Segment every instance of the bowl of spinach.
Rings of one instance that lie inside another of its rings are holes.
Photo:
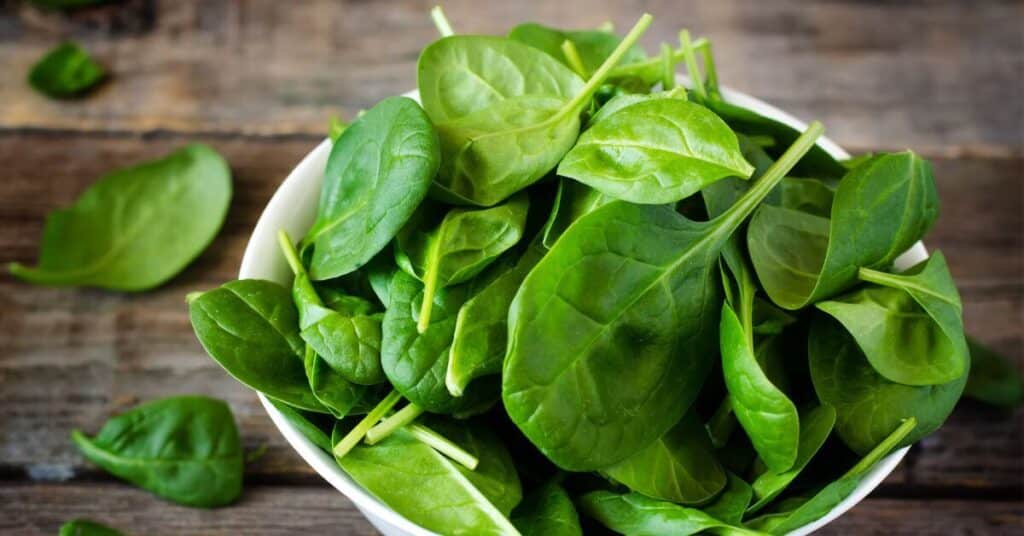
[[[442,38],[426,46],[418,62],[418,90],[382,100],[312,150],[286,178],[265,209],[246,248],[238,280],[190,298],[190,317],[201,344],[229,374],[256,391],[275,425],[306,462],[349,499],[385,534],[580,534],[591,529],[630,534],[806,534],[841,515],[871,492],[898,464],[911,444],[940,427],[962,392],[969,365],[958,294],[941,252],[929,257],[920,241],[936,219],[938,205],[930,164],[911,152],[852,157],[823,135],[820,123],[805,123],[762,101],[719,85],[709,42],[681,31],[678,43],[650,56],[635,44],[652,20],[646,15],[623,37],[608,29],[565,31],[530,23],[517,26],[506,36],[455,35],[440,11],[433,12]]]

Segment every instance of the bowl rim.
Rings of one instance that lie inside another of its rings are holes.
[[[311,226],[313,214],[296,214],[291,210],[299,196],[310,195],[308,188],[314,181],[318,189],[322,180],[323,166],[331,149],[331,140],[325,139],[306,155],[279,186],[262,212],[245,249],[239,272],[239,278],[261,278],[286,283],[291,277],[279,255],[276,236],[280,227],[300,236]],[[331,485],[351,500],[370,522],[383,532],[390,533],[395,529],[415,536],[430,536],[435,534],[405,518],[365,490],[342,470],[334,459],[302,435],[262,393],[257,393],[262,405],[277,428],[300,457]],[[872,468],[852,493],[822,517],[791,532],[790,536],[800,536],[811,533],[839,517],[864,499],[892,472],[908,452],[908,446],[887,455]],[[802,131],[807,124],[788,113],[753,96],[723,86],[720,92],[726,101],[746,108]],[[928,257],[922,242],[918,242],[895,262],[897,266],[907,267]],[[842,147],[823,135],[817,144],[838,160],[851,157]],[[418,91],[414,90],[403,94],[418,101]],[[679,82],[689,87],[689,78],[679,75]],[[307,177],[317,175],[315,181]]]

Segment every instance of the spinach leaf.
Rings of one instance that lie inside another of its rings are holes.
[[[763,205],[755,213],[749,225],[747,239],[749,252],[761,284],[774,302],[787,309],[797,309],[840,293],[856,284],[858,267],[876,268],[886,266],[913,244],[931,227],[937,215],[937,198],[930,164],[911,152],[877,156],[852,170],[842,179],[836,192],[830,219],[785,207]]]
[[[749,437],[755,449],[767,466],[778,472],[786,471],[792,467],[797,457],[800,432],[799,415],[793,402],[775,385],[762,368],[755,353],[750,316],[744,317],[743,324],[727,302],[722,307],[719,330],[723,374],[730,396],[734,413]]]
[[[647,100],[630,105],[596,122],[584,133],[558,166],[558,174],[580,181],[611,197],[641,204],[662,204],[676,202],[691,195],[711,183],[729,176],[749,177],[754,169],[742,156],[736,136],[725,123],[702,106],[679,99],[662,98]]]
[[[781,206],[822,217],[829,218],[835,195],[835,189],[820,180],[800,178],[786,178],[780,183],[781,197]]]
[[[237,280],[190,298],[189,315],[195,334],[209,355],[238,381],[255,390],[293,406],[309,411],[328,412],[312,393],[303,364],[304,345],[300,337],[296,310],[287,289],[273,282],[261,280]]]
[[[828,484],[806,500],[792,501],[786,505],[786,510],[778,511],[749,521],[747,525],[756,530],[766,531],[776,535],[785,535],[818,519],[830,512],[849,495],[854,492],[868,472],[884,457],[906,443],[906,439],[912,435],[917,424],[913,417],[904,421],[869,452],[853,467],[840,478]]]
[[[500,275],[465,303],[458,312],[445,378],[445,383],[452,396],[462,396],[470,382],[477,378],[500,373],[506,352],[508,336],[508,311],[516,292],[527,275],[547,252],[536,239],[525,251],[514,266]]]
[[[121,532],[105,525],[87,520],[77,519],[66,522],[60,527],[59,536],[124,536]]]
[[[618,463],[603,470],[604,474],[634,491],[650,497],[683,504],[700,504],[709,501],[725,488],[727,476],[716,458],[710,439],[702,423],[693,411],[689,411],[676,425],[660,438],[638,452]]]
[[[39,92],[53,98],[68,98],[78,96],[97,85],[106,76],[103,68],[80,46],[72,42],[65,42],[48,51],[31,69],[28,76],[28,83]]]
[[[729,534],[735,536],[760,534],[753,531],[721,521],[700,510],[653,499],[637,493],[621,494],[604,491],[596,491],[584,495],[580,500],[580,508],[588,515],[615,532],[632,536],[662,536],[669,533],[675,536],[686,536],[708,531],[719,534]]]
[[[499,534],[518,534],[508,519],[470,478],[469,471],[440,454],[429,446],[415,439],[406,430],[400,429],[375,445],[358,445],[337,461],[344,471],[363,487],[404,517],[428,530],[455,535]],[[345,434],[340,422],[335,427],[332,439],[336,442]],[[487,462],[481,459],[480,466]]]
[[[797,318],[787,313],[774,305],[770,301],[755,297],[752,310],[753,321],[752,330],[755,335],[776,335],[780,333],[787,327],[795,323]]]
[[[530,492],[519,506],[512,513],[511,521],[523,536],[583,536],[582,528],[574,505],[568,493],[560,486],[554,483],[547,483]]]
[[[227,404],[219,400],[198,396],[178,396],[150,402],[138,406],[109,420],[95,437],[90,438],[78,430],[72,431],[71,437],[84,456],[110,473],[166,499],[189,506],[208,507],[221,506],[232,502],[241,494],[244,456],[233,416]]]
[[[798,452],[795,462],[792,467],[784,471],[776,471],[769,469],[757,477],[751,485],[756,501],[749,508],[749,512],[755,512],[763,508],[782,492],[800,473],[822,447],[832,431],[836,418],[836,411],[829,405],[820,405],[803,411],[800,416],[800,431]]]
[[[621,42],[620,38],[610,31],[598,30],[561,30],[534,23],[523,23],[513,28],[508,34],[509,38],[541,50],[567,66],[572,67],[563,50],[563,43],[571,42],[578,52],[584,72],[580,75],[587,76],[596,71],[612,54]],[[646,59],[646,54],[641,47],[635,45],[626,50],[618,65],[625,65]]]
[[[491,206],[535,182],[554,168],[575,142],[580,130],[580,114],[604,81],[612,67],[617,64],[650,24],[651,17],[645,14],[585,85],[575,73],[547,54],[512,39],[477,36],[454,36],[443,38],[424,49],[418,63],[418,85],[424,107],[437,128],[442,147],[442,165],[435,183],[438,194],[447,201]]]
[[[206,145],[193,144],[185,147],[162,159],[114,172],[100,179],[86,190],[71,207],[52,212],[48,215],[43,235],[38,267],[29,267],[13,262],[9,267],[12,274],[31,283],[62,286],[69,285],[88,286],[127,291],[140,291],[156,287],[176,275],[207,247],[221,226],[227,211],[232,189],[229,169],[223,158]]]
[[[529,199],[525,193],[520,193],[503,204],[487,209],[454,208],[438,215],[438,206],[424,205],[398,235],[396,242],[396,262],[403,270],[424,282],[424,296],[417,326],[421,333],[429,327],[434,293],[439,289],[467,281],[477,275],[520,240],[523,234],[529,208]]]
[[[340,419],[350,414],[355,407],[368,395],[368,386],[356,384],[349,381],[330,366],[325,359],[318,355],[312,346],[306,344],[303,362],[310,389],[316,398],[335,418]]]
[[[836,430],[844,443],[857,453],[867,453],[909,418],[916,418],[917,426],[897,447],[909,445],[936,430],[951,413],[966,383],[967,373],[951,382],[942,385],[912,386],[892,382],[879,375],[870,364],[851,335],[837,322],[826,316],[818,315],[813,320],[809,333],[808,348],[810,372],[815,391],[821,401],[834,407],[837,415]]]
[[[424,332],[417,331],[417,313],[421,308],[418,303],[423,299],[423,286],[414,278],[403,271],[397,271],[392,279],[389,291],[391,302],[384,316],[381,360],[384,371],[394,388],[411,402],[430,412],[441,413],[454,413],[477,407],[493,399],[494,383],[485,381],[476,382],[460,397],[453,397],[448,390],[445,381],[458,311],[472,294],[471,284],[459,285],[437,291],[433,298],[433,320]]]
[[[380,102],[360,117],[343,132],[333,146],[326,168],[316,220],[305,239],[304,256],[312,249],[309,271],[311,279],[320,280],[341,276],[356,270],[377,254],[390,242],[423,199],[440,163],[440,147],[437,135],[428,117],[416,102],[404,97],[391,97]]]
[[[601,469],[627,458],[669,430],[692,403],[711,366],[715,340],[715,305],[719,292],[713,263],[731,234],[821,133],[821,124],[815,124],[732,208],[708,222],[694,222],[665,206],[635,205],[617,200],[590,213],[572,225],[523,282],[509,312],[510,343],[503,370],[503,400],[510,417],[539,450],[565,470]]]
[[[712,517],[732,525],[740,525],[743,517],[753,497],[752,486],[732,472],[727,472],[727,483],[719,496],[712,502],[702,507],[701,510]]]
[[[274,399],[269,399],[271,403],[285,418],[290,423],[296,428],[312,443],[326,452],[330,453],[333,446],[330,435],[319,425],[313,419],[323,414],[313,414],[305,412]]]
[[[855,339],[874,369],[888,380],[907,385],[932,385],[948,383],[965,375],[969,356],[963,329],[960,297],[941,252],[936,252],[932,257],[901,274],[892,274],[861,268],[860,278],[870,283],[867,287],[831,301],[821,302],[815,305],[841,322]]]
[[[573,222],[590,212],[613,200],[596,190],[576,181],[568,179],[560,179],[551,213],[543,228],[543,246],[550,249],[557,240]]]
[[[586,126],[588,128],[599,122],[620,111],[635,104],[652,100],[665,99],[675,99],[683,101],[687,100],[686,90],[681,87],[677,87],[670,90],[650,93],[620,93],[611,98],[594,113],[589,119]]]
[[[1020,373],[1011,361],[1005,357],[998,354],[972,338],[968,337],[967,341],[972,361],[966,386],[963,395],[991,405],[1012,408],[1019,407],[1024,399],[1024,382]]]

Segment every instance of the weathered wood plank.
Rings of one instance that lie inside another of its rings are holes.
[[[348,500],[330,488],[249,486],[239,504],[215,510],[190,509],[172,505],[133,488],[113,483],[60,485],[48,484],[0,486],[0,532],[25,536],[53,535],[64,521],[78,517],[93,519],[133,534],[187,536],[309,534],[371,535],[376,533]],[[1024,509],[1019,501],[980,502],[956,500],[898,500],[869,498],[817,534],[951,535],[956,534],[1012,534],[1024,530]]]
[[[346,117],[382,98],[414,87],[415,61],[421,48],[437,36],[426,12],[433,3],[416,0],[393,2],[310,0],[297,5],[266,0],[235,2],[226,0],[149,2],[140,0],[63,15],[24,6],[0,11],[0,61],[9,75],[0,79],[0,129],[43,128],[119,131],[176,130],[194,132],[321,133],[329,116],[340,112]],[[853,148],[886,147],[950,152],[1018,153],[1023,142],[1024,103],[1019,77],[1024,64],[1024,37],[1018,24],[1024,17],[1024,3],[1013,0],[972,3],[931,1],[888,3],[785,0],[776,3],[753,0],[687,4],[684,9],[672,0],[656,0],[640,5],[589,0],[569,2],[530,1],[494,3],[454,0],[444,3],[456,29],[471,33],[502,33],[517,21],[534,20],[568,27],[592,27],[609,20],[626,29],[646,9],[658,18],[643,40],[651,51],[661,41],[676,42],[676,31],[684,25],[714,40],[723,82],[762,97],[802,117],[822,119],[836,140]],[[112,70],[115,78],[86,100],[54,103],[30,92],[20,75],[49,47],[66,36],[80,39]]]
[[[263,481],[319,481],[276,432],[254,397],[206,357],[191,333],[183,298],[188,291],[209,288],[235,276],[243,248],[261,210],[289,169],[317,142],[313,139],[217,138],[205,138],[230,161],[234,173],[235,195],[227,225],[212,247],[191,267],[162,289],[137,296],[99,291],[34,287],[0,275],[0,467],[37,478],[91,477],[97,473],[72,450],[66,434],[75,427],[94,432],[110,415],[140,400],[186,392],[204,393],[227,399],[232,404],[248,446],[269,445],[268,454],[250,468],[250,474]],[[945,209],[928,245],[945,252],[963,290],[968,329],[1024,364],[1022,317],[1024,313],[1024,239],[1018,230],[1024,227],[1024,186],[1019,179],[1020,159],[982,159],[950,160],[936,159],[936,172]],[[0,187],[0,248],[8,259],[32,262],[45,213],[68,202],[104,171],[166,153],[186,141],[178,136],[135,137],[41,133],[0,135],[0,165],[6,172]],[[1019,488],[1024,465],[1023,411],[1008,417],[970,406],[958,412],[946,427],[924,443],[907,464],[890,479],[890,484],[969,488],[975,490]]]

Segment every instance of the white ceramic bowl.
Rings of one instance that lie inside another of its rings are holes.
[[[279,250],[276,235],[281,228],[294,237],[303,237],[314,221],[325,167],[331,148],[331,141],[325,140],[312,150],[293,170],[274,194],[258,221],[244,254],[239,274],[239,278],[258,278],[289,284],[293,276]],[[333,486],[351,500],[373,525],[386,536],[427,536],[433,534],[407,520],[367,492],[341,470],[332,457],[310,442],[261,394],[260,399],[271,419],[299,455]],[[909,449],[904,448],[883,459],[866,477],[854,492],[825,516],[790,534],[797,535],[808,534],[840,516],[859,502],[873,490],[892,472]],[[726,100],[787,124],[799,130],[805,129],[807,125],[792,116],[760,100],[742,93],[723,88],[722,93]],[[919,242],[896,261],[897,268],[906,268],[925,259],[928,254]],[[848,158],[849,154],[829,139],[823,137],[818,143],[835,158]],[[418,99],[418,92],[409,92],[407,96]],[[684,85],[689,81],[680,77]]]

